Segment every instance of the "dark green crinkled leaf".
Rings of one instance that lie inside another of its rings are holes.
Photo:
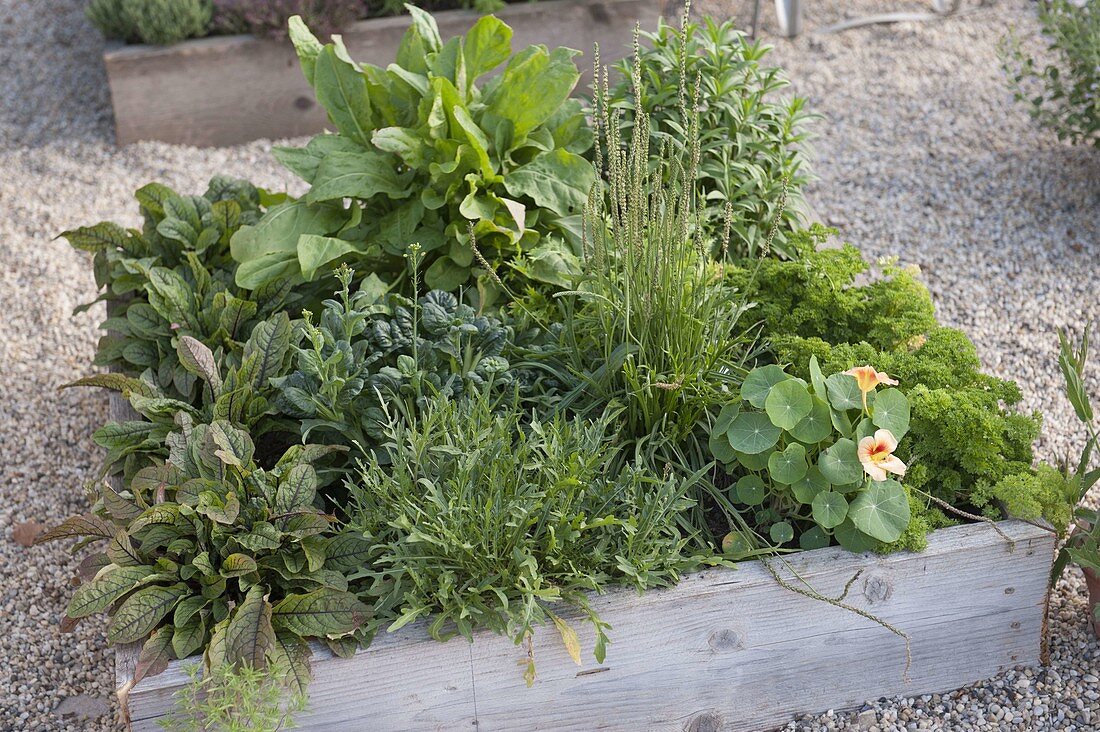
[[[275,606],[272,615],[272,621],[277,628],[284,628],[304,637],[337,637],[351,633],[363,624],[370,616],[370,608],[361,602],[353,594],[327,589],[319,589],[309,593],[289,595]]]
[[[112,617],[107,632],[107,638],[112,643],[131,643],[145,638],[156,629],[163,619],[188,592],[183,585],[168,586],[153,586],[142,588],[131,595],[125,600]]]

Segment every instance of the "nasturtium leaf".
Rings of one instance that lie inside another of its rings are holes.
[[[864,417],[856,426],[853,439],[858,442],[857,443],[866,437],[872,436],[876,430],[875,426],[870,418]]]
[[[833,427],[830,416],[830,409],[827,403],[815,397],[812,400],[812,407],[809,413],[798,422],[794,427],[789,429],[790,435],[800,442],[807,444],[814,444],[822,441],[833,433]]]
[[[107,632],[107,638],[112,643],[131,643],[145,638],[158,626],[161,621],[189,591],[184,585],[156,586],[145,587],[130,595],[119,607],[111,619]]]
[[[737,460],[737,454],[729,443],[725,432],[712,431],[708,440],[708,446],[714,459],[723,464],[729,465]]]
[[[824,478],[834,485],[843,485],[859,481],[863,474],[863,468],[858,458],[856,443],[846,438],[842,438],[820,454],[818,460],[818,467]]]
[[[830,420],[834,428],[841,434],[845,436],[849,436],[853,435],[853,426],[851,420],[846,412],[830,408]]]
[[[908,401],[899,389],[890,388],[878,393],[873,403],[872,414],[872,422],[878,427],[889,430],[899,442],[909,430],[910,420],[910,406]]]
[[[728,439],[731,445],[735,450],[749,454],[758,454],[775,446],[781,433],[781,429],[773,424],[766,414],[758,412],[743,412],[734,419],[727,432]]]
[[[790,523],[786,521],[782,521],[772,524],[769,530],[769,534],[773,542],[777,545],[785,544],[793,539],[794,535],[794,530]]]
[[[850,506],[849,515],[855,527],[877,540],[888,543],[896,541],[907,527],[911,517],[908,499],[904,489],[897,481],[890,479],[880,482],[874,481],[856,496]]]
[[[765,400],[765,410],[773,424],[785,430],[791,430],[810,414],[813,407],[813,400],[804,384],[794,379],[788,379],[774,385],[770,390]]]
[[[833,408],[842,411],[853,409],[861,409],[863,405],[862,395],[855,377],[847,374],[839,373],[830,376],[826,379],[829,401]]]
[[[803,478],[792,484],[792,490],[797,500],[804,504],[810,504],[815,496],[822,491],[829,489],[830,483],[824,478],[819,469],[815,466],[809,466],[806,473]]]
[[[723,434],[728,430],[729,426],[732,422],[740,413],[740,403],[731,403],[723,406],[720,411],[711,432],[713,433]]]
[[[816,397],[822,400],[828,400],[828,394],[826,381],[819,364],[816,355],[811,355],[809,362],[809,368],[813,392]]]
[[[809,550],[823,548],[829,546],[831,539],[830,535],[823,529],[819,526],[812,526],[801,534],[799,538],[799,545],[802,550]]]
[[[856,528],[851,519],[851,505],[849,511],[849,517],[832,532],[840,545],[847,550],[854,553],[861,553],[873,550],[880,546],[879,542]]]
[[[754,474],[741,477],[736,484],[735,489],[736,496],[738,501],[747,505],[758,505],[762,503],[767,493],[767,487],[763,480]]]
[[[758,409],[763,409],[772,387],[781,382],[791,379],[780,367],[773,364],[753,369],[746,377],[741,387],[741,397]]]
[[[746,469],[754,471],[766,470],[771,451],[767,451],[757,454],[750,454],[737,451],[734,451],[737,462]]]
[[[786,485],[790,485],[802,479],[806,475],[808,468],[805,448],[799,443],[791,443],[782,451],[775,451],[769,456],[768,467],[769,473],[773,480]]]
[[[848,514],[848,503],[842,494],[831,491],[825,491],[816,495],[812,502],[812,514],[815,522],[823,528],[832,529],[840,525]]]

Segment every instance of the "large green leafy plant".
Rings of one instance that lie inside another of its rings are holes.
[[[904,475],[904,466],[890,455],[910,429],[910,404],[899,389],[874,390],[874,383],[863,383],[850,373],[836,373],[826,378],[814,356],[809,361],[810,382],[794,377],[775,364],[754,368],[746,377],[739,392],[742,400],[725,406],[710,432],[710,452],[738,478],[731,488],[732,499],[753,513],[752,525],[767,530],[773,545],[782,546],[798,538],[801,549],[825,547],[833,539],[852,551],[863,551],[879,544],[896,542],[908,527],[911,515],[907,492],[880,464]]]
[[[301,436],[370,450],[383,438],[388,410],[392,418],[413,419],[428,399],[458,399],[486,388],[499,395],[511,391],[516,380],[505,355],[514,343],[514,332],[497,318],[480,315],[450,292],[433,290],[415,300],[397,295],[386,295],[382,289],[362,288],[352,296],[349,291],[352,272],[346,268],[336,271],[342,285],[337,300],[327,300],[317,324],[309,314],[301,325],[302,343],[294,348],[294,369],[274,382],[279,389],[279,410],[301,421]]]
[[[750,43],[732,21],[718,22],[708,17],[701,23],[686,20],[678,28],[661,21],[656,31],[640,33],[646,42],[637,56],[619,63],[623,79],[611,90],[611,105],[625,113],[624,126],[632,124],[637,106],[647,113],[655,158],[663,141],[684,149],[689,148],[691,119],[684,113],[686,96],[693,96],[690,114],[697,114],[700,160],[695,172],[703,237],[716,255],[756,256],[761,250],[774,222],[779,222],[769,247],[774,253],[787,258],[797,256],[797,250],[787,240],[800,221],[801,188],[809,181],[804,144],[809,116],[804,110],[805,99],[797,97],[786,100],[779,95],[789,85],[779,69],[762,65],[770,48],[758,41]],[[635,91],[631,80],[636,72],[641,86]],[[786,194],[791,205],[779,204]]]
[[[368,618],[371,610],[349,591],[346,571],[357,566],[363,542],[351,536],[337,536],[317,494],[318,477],[311,463],[332,449],[306,445],[293,446],[267,471],[255,464],[255,446],[247,433],[225,420],[197,424],[186,411],[177,414],[178,430],[167,436],[168,460],[140,470],[121,492],[105,484],[93,492],[94,512],[70,519],[43,535],[39,541],[76,537],[102,547],[82,565],[92,576],[75,591],[66,613],[73,621],[105,610],[112,616],[106,632],[111,643],[144,642],[133,683],[163,670],[170,660],[205,650],[207,666],[244,664],[259,669],[274,661],[286,668],[294,685],[303,689],[309,678],[307,638],[324,640],[340,653],[346,646],[339,641],[355,632]]]
[[[1100,145],[1100,15],[1100,0],[1041,0],[1037,4],[1041,28],[1054,62],[1044,66],[1023,50],[1017,36],[1011,35],[1002,42],[1003,67],[1016,100],[1029,105],[1032,118],[1054,131],[1059,139],[1077,143]]]
[[[213,14],[212,0],[92,0],[86,8],[87,16],[107,38],[158,45],[165,45],[205,35],[208,30]]]
[[[233,283],[235,264],[229,254],[229,240],[241,227],[257,222],[263,212],[262,201],[279,200],[244,181],[215,176],[203,196],[184,196],[160,184],[149,184],[135,192],[144,221],[141,229],[127,229],[108,221],[62,233],[75,248],[94,253],[93,266],[98,286],[105,292],[95,301],[106,300],[110,317],[99,326],[107,332],[99,341],[95,363],[135,376],[147,371],[146,381],[164,395],[195,404],[201,392],[200,378],[177,359],[177,345],[182,337],[192,337],[239,360],[243,342],[259,322],[301,301],[302,291],[291,293],[287,279],[274,279],[255,291],[242,290]]]
[[[390,280],[407,272],[407,245],[417,243],[422,247],[425,283],[431,288],[450,291],[477,286],[482,304],[494,301],[499,293],[497,277],[522,284],[564,285],[579,268],[579,213],[595,176],[591,165],[581,156],[592,140],[579,102],[567,99],[579,77],[570,49],[533,46],[511,55],[511,29],[493,16],[482,17],[466,35],[443,42],[431,15],[410,6],[413,23],[403,38],[395,62],[386,69],[354,63],[338,40],[323,46],[298,20],[292,20],[291,33],[306,76],[337,132],[316,137],[305,148],[277,150],[277,158],[311,185],[304,198],[274,208],[254,227],[248,227],[233,237],[233,256],[241,263],[236,282],[251,289],[284,274],[308,280],[321,268],[341,258]],[[499,69],[499,75],[479,87],[479,78]]]

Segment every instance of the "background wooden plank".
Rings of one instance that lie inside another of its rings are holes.
[[[317,133],[327,126],[327,118],[299,69],[299,62],[289,41],[273,41],[245,35],[197,39],[166,47],[115,45],[104,54],[114,109],[118,145],[145,139],[201,146],[225,146],[260,138],[279,139]],[[576,61],[584,76],[576,89],[586,91],[591,75],[593,43],[599,42],[605,63],[628,54],[634,26],[639,21],[643,28],[654,28],[661,13],[659,0],[544,0],[538,3],[509,5],[496,14],[514,29],[513,50],[533,44],[568,47],[584,52]],[[354,59],[384,67],[394,60],[408,16],[367,20],[356,24],[342,36]],[[466,32],[480,17],[475,12],[462,10],[440,12],[435,15],[443,39]]]
[[[1016,542],[1014,550],[988,525],[965,525],[935,532],[924,554],[854,555],[835,548],[802,553],[772,565],[789,581],[796,573],[824,595],[836,595],[855,577],[846,601],[897,626],[912,637],[912,665],[905,679],[905,644],[900,637],[854,613],[784,590],[758,562],[691,575],[672,588],[639,595],[621,590],[593,599],[600,616],[613,625],[611,646],[603,666],[591,659],[593,635],[574,615],[569,617],[582,638],[584,668],[573,665],[553,627],[539,630],[532,644],[539,680],[529,689],[521,678],[527,650],[508,639],[480,632],[472,645],[459,639],[443,644],[427,639],[422,623],[382,637],[350,660],[333,659],[326,651],[316,654],[311,708],[298,717],[303,730],[407,730],[476,728],[480,730],[754,730],[777,725],[798,714],[853,707],[879,696],[925,694],[956,688],[1016,666],[1037,663],[1054,539],[1049,533],[1019,521],[999,524]],[[178,662],[164,674],[142,682],[130,694],[131,713],[137,730],[156,729],[155,719],[170,710],[170,695],[183,679]],[[133,655],[120,651],[121,683],[127,678]]]

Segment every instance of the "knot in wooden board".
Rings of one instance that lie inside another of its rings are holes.
[[[716,711],[709,710],[700,713],[688,720],[684,727],[684,732],[720,732],[724,728],[725,720],[723,716]]]
[[[745,645],[743,635],[739,630],[731,628],[722,628],[712,632],[708,638],[708,645],[713,652],[723,652],[744,650]]]
[[[893,591],[892,585],[888,579],[879,575],[871,574],[864,579],[863,589],[863,593],[868,603],[873,604],[884,602],[889,599]]]

